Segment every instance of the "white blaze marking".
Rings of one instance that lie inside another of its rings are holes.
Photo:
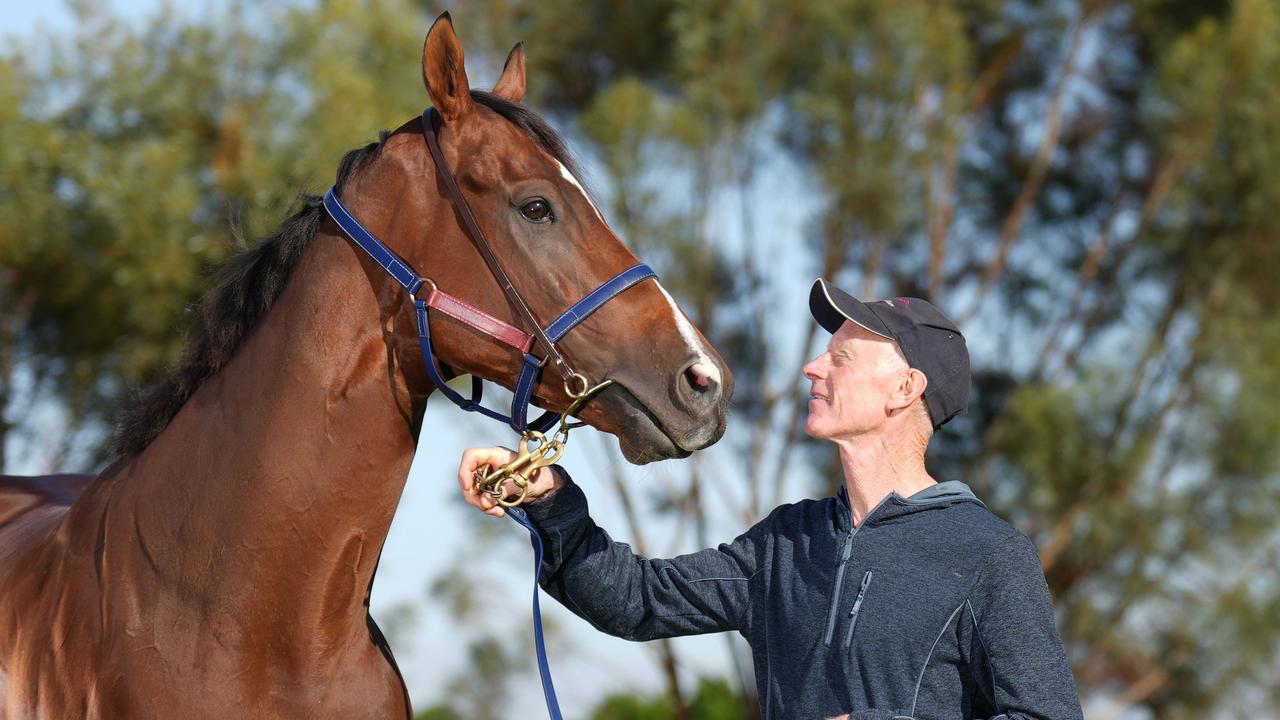
[[[717,384],[722,384],[720,368],[709,355],[699,339],[699,335],[670,295],[661,284],[655,281],[656,285],[668,302],[671,308],[678,331],[691,351],[698,357],[697,364],[703,365],[707,378]]]
[[[563,163],[557,163],[563,178],[579,190],[585,200],[595,213],[597,217],[602,223],[606,224],[599,210],[578,180],[574,176]]]
[[[709,355],[699,338],[698,333],[670,295],[661,285],[655,281],[658,288],[669,303],[678,331],[688,347],[697,358],[695,365],[702,365],[706,378],[719,385],[722,381],[720,368]],[[579,191],[602,224],[608,225],[598,208],[578,180],[563,163],[557,162],[563,178]]]

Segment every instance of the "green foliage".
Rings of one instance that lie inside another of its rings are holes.
[[[446,705],[435,705],[426,708],[415,715],[415,720],[462,720],[465,716]]]
[[[696,720],[740,720],[743,713],[742,699],[724,679],[712,678],[700,678],[696,692],[690,704],[689,718]]]
[[[660,699],[648,700],[629,694],[615,694],[606,698],[591,716],[593,720],[674,720],[675,714],[667,702]]]
[[[620,77],[636,76],[659,81],[670,81],[675,60],[671,51],[673,28],[670,18],[677,4],[671,0],[620,3],[603,0],[569,3],[552,0],[477,0],[473,7],[474,17],[487,19],[476,31],[487,33],[491,55],[505,54],[517,37],[529,41],[530,102],[537,106],[579,111],[599,93]]]
[[[860,237],[878,241],[884,237],[909,238],[903,231],[920,225],[929,157],[939,158],[949,125],[964,108],[961,95],[970,47],[963,30],[963,17],[948,4],[919,2],[886,3],[851,0],[820,5],[812,15],[801,17],[800,38],[812,38],[825,56],[842,58],[843,62],[822,62],[813,57],[811,45],[789,43],[787,51],[799,54],[789,64],[808,69],[795,88],[796,122],[790,130],[793,145],[813,162],[813,170],[831,197],[833,215]]]
[[[699,678],[696,692],[689,702],[688,707],[684,714],[679,714],[672,708],[670,698],[645,698],[631,694],[616,694],[606,697],[590,716],[591,720],[673,720],[678,717],[688,720],[741,720],[743,713],[742,700],[723,679]]]

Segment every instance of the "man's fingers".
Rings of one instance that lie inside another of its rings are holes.
[[[460,487],[466,497],[469,495],[474,487],[474,480],[473,473],[477,463],[477,455],[479,451],[474,449],[469,449],[464,452],[460,461],[458,476]]]
[[[505,516],[505,510],[488,494],[480,491],[476,486],[475,477],[476,470],[483,470],[490,467],[497,468],[508,462],[515,457],[515,453],[507,448],[494,447],[471,449],[464,451],[459,467],[458,480],[465,502],[495,517]]]
[[[477,492],[467,498],[468,502],[487,514],[497,517],[501,517],[505,515],[505,510],[489,493]]]
[[[474,474],[476,470],[488,467],[498,467],[509,461],[514,454],[505,448],[496,447],[492,448],[472,449],[464,451],[459,468],[458,477],[460,486],[464,493],[470,493],[474,488]]]
[[[474,480],[474,471],[480,464],[483,450],[471,449],[464,452],[460,463],[458,477],[461,490],[465,501],[481,510],[487,509],[480,502]]]

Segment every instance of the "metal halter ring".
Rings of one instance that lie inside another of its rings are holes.
[[[590,384],[587,378],[583,375],[575,371],[571,375],[564,383],[564,388],[569,397],[573,399],[577,399],[586,395],[590,388]],[[569,384],[574,381],[581,383],[581,389],[575,392]]]
[[[435,292],[434,291],[438,290],[438,286],[432,279],[423,277],[419,278],[421,282],[418,289],[419,291],[424,286],[429,286],[429,291]],[[417,300],[416,296],[417,292],[409,292],[411,304],[416,304]]]

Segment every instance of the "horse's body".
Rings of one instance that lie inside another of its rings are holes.
[[[98,477],[0,478],[0,720],[39,718],[409,718],[408,696],[388,649],[367,612],[375,568],[413,457],[428,389],[408,301],[378,266],[361,254],[312,200],[293,220],[309,230],[295,260],[246,259],[239,280],[217,288],[211,310],[174,379],[152,391],[117,439],[118,460]],[[445,153],[489,234],[534,311],[547,318],[635,259],[610,231],[549,146],[492,100],[468,92],[461,50],[447,20],[434,25],[424,52],[424,74],[433,102],[447,122]],[[585,373],[618,383],[587,406],[581,417],[620,438],[624,454],[635,463],[685,454],[720,437],[731,380],[723,364],[653,281],[633,287],[565,338],[562,349]],[[496,282],[484,271],[438,184],[416,120],[343,167],[338,182],[344,203],[416,268],[480,307],[518,323]],[[450,367],[512,385],[520,359],[461,324],[435,320],[432,329],[439,355]],[[523,55],[517,46],[494,94],[518,103],[524,88]],[[520,201],[544,197],[556,210],[558,227],[523,222]],[[556,376],[544,377],[534,396],[546,407],[563,407],[568,399]],[[247,319],[241,337],[227,343],[216,315],[235,311]],[[284,267],[278,294],[265,300],[242,294]]]
[[[64,499],[41,503],[0,527],[0,646],[5,706],[11,718],[204,718],[220,707],[240,717],[406,717],[408,706],[401,680],[368,620],[366,604],[375,567],[414,452],[414,427],[395,400],[409,396],[406,386],[391,387],[377,319],[377,302],[346,241],[328,232],[316,237],[274,308],[222,371],[204,383],[142,455],[105,471],[68,507]]]

